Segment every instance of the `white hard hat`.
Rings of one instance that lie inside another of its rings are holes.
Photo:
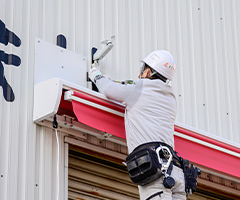
[[[175,61],[173,57],[168,51],[164,50],[156,50],[151,53],[141,61],[147,64],[147,65],[166,78],[170,80],[172,80],[172,78],[174,74],[176,69],[176,65]]]

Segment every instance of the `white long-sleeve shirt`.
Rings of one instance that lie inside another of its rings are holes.
[[[123,85],[112,81],[103,77],[103,78],[97,80],[96,84],[100,92],[110,99],[120,102],[126,106],[125,115],[125,126],[127,143],[129,154],[138,146],[144,143],[149,142],[155,142],[157,141],[166,143],[174,148],[174,140],[173,136],[174,128],[174,124],[176,116],[177,105],[175,96],[173,90],[171,86],[158,79],[151,80],[149,79],[140,79],[134,84]]]

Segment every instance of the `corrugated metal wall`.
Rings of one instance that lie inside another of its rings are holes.
[[[51,151],[55,148],[50,141],[53,136],[49,136],[47,130],[36,131],[36,126],[32,123],[34,76],[34,42],[35,36],[55,44],[57,35],[61,33],[67,37],[67,48],[85,56],[90,60],[90,51],[92,46],[102,47],[99,42],[103,38],[116,34],[115,47],[101,63],[102,71],[114,79],[136,79],[140,66],[139,60],[155,49],[165,49],[170,51],[177,61],[178,69],[174,80],[172,84],[176,92],[178,103],[178,121],[240,144],[239,114],[240,110],[240,70],[239,63],[240,41],[240,12],[240,0],[214,0],[210,1],[198,0],[130,0],[65,0],[0,0],[0,18],[9,30],[11,30],[21,38],[21,47],[16,47],[11,44],[6,45],[0,44],[0,50],[10,54],[17,54],[21,59],[21,65],[17,67],[12,65],[3,64],[6,79],[14,91],[15,97],[14,102],[8,102],[3,98],[1,86],[0,90],[0,199],[52,199],[43,197],[46,192],[51,196],[49,188],[45,190],[36,187],[37,181],[41,180],[45,183],[53,181],[52,177],[45,175],[52,166],[43,164],[48,158],[44,157],[45,147]]]
[[[64,186],[65,182],[64,180],[65,176],[64,171],[64,133],[58,131],[59,151],[59,162],[58,159],[58,148],[56,136],[54,130],[46,127],[37,126],[37,131],[35,157],[31,165],[34,166],[35,171],[34,180],[34,188],[35,187],[34,191],[35,192],[31,191],[31,197],[34,195],[34,200],[48,200],[52,200],[57,199],[57,195],[59,190],[59,199],[64,199]],[[28,195],[28,199],[32,199],[31,198]],[[57,167],[59,163],[59,168]]]

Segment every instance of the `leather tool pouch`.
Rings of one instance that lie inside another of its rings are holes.
[[[152,147],[146,147],[146,148],[138,150],[138,148],[133,151],[126,159],[127,168],[129,173],[130,178],[134,183],[142,186],[147,184],[157,179],[162,176],[161,167],[162,166],[158,161],[157,155],[155,149]]]

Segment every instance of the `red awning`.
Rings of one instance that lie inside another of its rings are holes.
[[[125,133],[124,118],[124,114],[125,110],[124,107],[120,107],[119,105],[107,102],[102,101],[100,100],[80,93],[74,92],[74,96],[92,103],[89,105],[80,102],[76,100],[72,100],[72,102],[73,110],[79,122],[83,123],[94,128],[111,134],[121,138],[126,138]]]
[[[218,172],[220,172],[240,178],[240,149],[238,148],[213,139],[209,137],[187,130],[181,127],[175,126],[175,133],[174,137],[175,141],[175,149],[184,159],[188,159],[189,161],[200,165]],[[121,138],[125,138],[124,115],[125,109],[123,105],[114,102],[110,100],[102,99],[94,95],[81,92],[68,91],[67,96],[66,93],[64,98],[72,101],[61,100],[59,111],[65,112],[67,111],[75,115],[79,122],[80,122],[94,128]]]
[[[102,99],[85,93],[81,93],[73,91],[69,91],[67,95],[65,94],[65,100],[67,96],[68,100],[71,100],[71,105],[69,105],[69,101],[61,101],[60,108],[64,108],[66,110],[72,110],[72,111],[78,120],[80,122],[94,128],[121,138],[126,139],[125,132],[124,119],[125,107],[119,103]]]
[[[222,142],[213,139],[190,131],[180,127],[175,126],[175,133],[174,137],[175,145],[175,149],[183,158],[195,163],[203,166],[210,169],[227,174],[240,178],[240,149],[226,144]]]

